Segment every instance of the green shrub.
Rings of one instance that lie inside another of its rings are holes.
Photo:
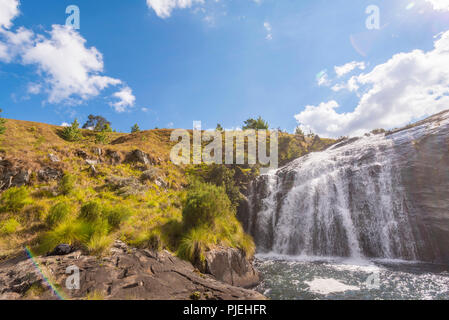
[[[98,133],[97,133],[95,137],[95,139],[96,143],[103,144],[107,144],[109,141],[109,136],[107,132],[108,131],[102,131]]]
[[[60,202],[52,207],[49,212],[49,213],[46,218],[46,224],[50,227],[52,228],[62,223],[63,222],[67,221],[71,214],[72,209],[70,205],[66,202]]]
[[[60,181],[58,187],[59,190],[61,194],[66,195],[70,195],[75,188],[75,185],[76,179],[73,175],[66,173]]]
[[[106,214],[106,218],[109,224],[112,229],[118,229],[122,223],[128,219],[133,215],[132,210],[126,207],[115,207],[107,212]]]
[[[98,201],[90,201],[82,206],[81,209],[80,213],[78,218],[85,221],[90,222],[95,222],[102,218],[104,208],[103,207]]]
[[[71,125],[72,126],[65,127],[60,133],[61,137],[65,140],[71,142],[78,141],[82,139],[82,133],[80,128],[79,130],[79,124],[76,118]]]
[[[236,184],[236,178],[235,170],[228,168],[224,165],[220,165],[214,164],[215,165],[208,166],[208,168],[205,172],[203,177],[205,182],[213,184],[217,186],[223,186],[234,208],[237,208],[242,198],[239,188]]]
[[[185,225],[188,229],[206,224],[206,225],[213,226],[215,218],[222,216],[233,216],[236,214],[233,210],[232,205],[225,191],[225,187],[218,187],[211,184],[196,182],[191,185],[188,191],[185,205],[183,211],[183,220]]]
[[[8,235],[12,234],[16,232],[20,226],[20,224],[16,219],[12,218],[8,220],[7,220],[1,224],[0,231],[1,234]]]
[[[29,193],[26,187],[22,186],[23,187],[13,187],[7,190],[2,194],[0,202],[1,204],[1,211],[6,212],[6,211],[15,212],[15,213],[19,211],[28,204],[32,203],[29,198]]]

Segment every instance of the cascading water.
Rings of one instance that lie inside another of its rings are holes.
[[[343,257],[362,258],[366,257],[417,260],[417,234],[413,230],[407,213],[406,198],[399,171],[394,165],[398,156],[395,151],[393,140],[380,134],[355,139],[337,144],[324,151],[310,154],[294,161],[285,167],[260,177],[253,185],[250,197],[250,207],[247,225],[256,242],[259,252],[271,252],[284,255],[296,255],[330,257]]]
[[[445,111],[408,127],[390,133],[373,135],[345,140],[323,151],[312,153],[296,160],[284,167],[261,176],[252,183],[248,196],[248,206],[239,207],[239,216],[245,228],[254,238],[258,252],[256,266],[261,273],[263,282],[255,289],[273,299],[449,299],[449,111]]]

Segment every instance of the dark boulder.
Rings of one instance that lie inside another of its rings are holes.
[[[54,250],[50,252],[47,256],[62,256],[67,255],[74,251],[74,248],[71,246],[67,244],[59,244]]]
[[[156,164],[156,161],[150,156],[146,153],[138,149],[136,149],[128,154],[126,157],[125,161],[128,163],[138,163],[146,165],[152,165]]]
[[[121,155],[119,152],[112,150],[106,150],[106,156],[110,159],[110,163],[114,165],[116,165],[122,163],[123,160]]]
[[[254,287],[259,284],[260,279],[259,274],[254,268],[243,252],[239,249],[219,247],[209,251],[205,256],[206,264],[205,262],[206,273],[213,275],[216,279],[235,286],[247,288]]]

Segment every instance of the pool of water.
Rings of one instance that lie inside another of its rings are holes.
[[[449,266],[393,260],[349,260],[328,258],[294,257],[258,255],[255,264],[262,276],[262,283],[255,289],[274,300],[319,300],[323,299],[344,300],[439,300],[449,300]]]

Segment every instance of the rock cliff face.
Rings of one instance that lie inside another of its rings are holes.
[[[332,146],[324,151],[313,153],[298,159],[284,167],[261,177],[253,183],[247,207],[242,206],[239,215],[247,231],[254,236],[259,252],[272,252],[289,255],[329,256],[363,258],[380,258],[417,260],[449,264],[449,110],[402,129],[386,133],[371,134],[365,137],[350,139]]]
[[[99,259],[91,256],[86,256],[77,251],[65,255],[57,256],[39,257],[34,259],[47,277],[57,287],[60,294],[66,299],[84,299],[90,297],[95,297],[105,299],[171,300],[206,299],[214,300],[255,299],[265,299],[258,292],[235,287],[218,281],[211,276],[202,274],[189,263],[172,256],[167,251],[157,252],[129,248],[124,243],[117,241],[107,257]],[[48,288],[39,270],[25,254],[24,256],[16,259],[0,263],[0,299],[57,299],[56,295]],[[66,290],[67,267],[76,266],[80,271],[80,290]]]

